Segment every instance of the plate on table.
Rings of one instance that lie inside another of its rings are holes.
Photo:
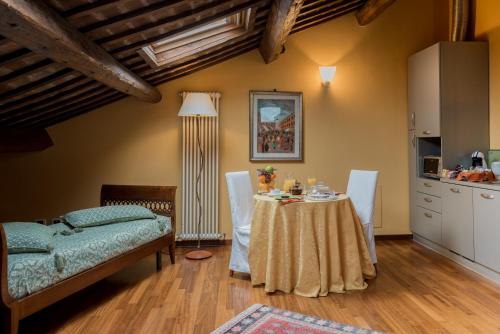
[[[306,196],[306,200],[313,201],[321,201],[330,200],[334,200],[338,197],[333,193],[323,193],[319,194],[309,194]]]
[[[263,194],[271,197],[277,197],[285,195],[289,195],[289,194],[283,191],[278,192],[274,193],[270,192],[266,193]]]

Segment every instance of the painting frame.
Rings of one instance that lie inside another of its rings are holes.
[[[249,112],[249,137],[250,143],[249,148],[249,160],[252,162],[304,162],[303,149],[303,92],[275,91],[262,91],[252,90],[249,94],[250,105]],[[289,105],[293,105],[293,115],[294,119],[293,134],[293,152],[262,152],[262,135],[259,131],[259,127],[265,122],[260,122],[261,118],[261,111],[258,104],[267,103],[283,103]]]

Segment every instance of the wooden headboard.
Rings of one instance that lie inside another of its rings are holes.
[[[175,236],[175,200],[176,186],[149,186],[127,185],[102,185],[100,203],[101,206],[116,205],[140,205],[145,207],[157,214],[172,217],[172,227]]]

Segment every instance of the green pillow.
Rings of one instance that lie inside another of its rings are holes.
[[[12,222],[8,223],[3,223],[2,226],[5,232],[7,242],[8,254],[23,253],[49,252],[53,249],[52,242],[54,231],[50,227],[36,223],[24,222]]]
[[[118,205],[114,206],[108,206],[85,209],[71,212],[64,215],[64,218],[67,223],[74,227],[87,227],[103,225],[113,223],[144,219],[155,219],[155,214],[145,207],[137,205]]]

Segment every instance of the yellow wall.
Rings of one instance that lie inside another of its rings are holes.
[[[220,210],[221,230],[230,236],[231,226],[224,172],[249,169],[252,173],[264,164],[249,163],[248,159],[249,135],[249,90],[263,90],[302,91],[304,103],[304,125],[305,163],[275,163],[281,177],[290,171],[301,180],[313,175],[339,190],[345,190],[350,168],[380,170],[379,201],[377,211],[378,234],[400,234],[409,232],[408,206],[406,100],[407,56],[434,43],[436,22],[434,1],[399,0],[368,27],[359,27],[353,14],[340,18],[291,36],[287,44],[287,51],[274,63],[266,66],[256,50],[208,69],[160,86],[164,98],[161,103],[152,105],[128,98],[50,128],[55,145],[46,151],[3,158],[0,163],[1,175],[7,176],[2,183],[0,220],[51,218],[69,210],[97,205],[101,183],[128,184],[179,185],[181,176],[180,143],[180,120],[176,115],[181,103],[177,93],[182,90],[216,90],[222,92],[220,160],[221,183]],[[337,65],[337,76],[328,89],[321,86],[317,65]]]
[[[490,55],[490,137],[490,145],[492,149],[500,149],[500,1],[496,0],[478,0],[476,3],[476,23],[475,30],[476,38],[480,40],[485,40],[489,41]]]

